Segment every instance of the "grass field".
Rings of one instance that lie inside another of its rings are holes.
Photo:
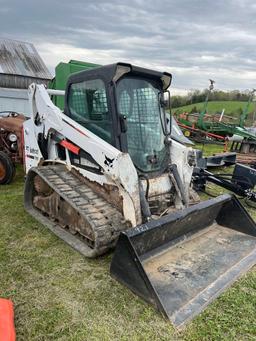
[[[208,104],[208,112],[211,113],[222,112],[223,109],[225,109],[225,114],[237,116],[238,114],[238,110],[241,108],[243,110],[248,102],[236,101],[210,101]],[[172,112],[175,113],[190,112],[196,105],[196,107],[198,111],[202,110],[204,103],[200,102],[202,103],[198,103],[172,109]],[[251,103],[249,107],[249,112],[253,112],[255,109],[255,104]]]
[[[13,299],[15,307],[15,322],[18,341],[41,340],[180,340],[256,340],[256,268],[251,270],[215,301],[201,314],[181,332],[175,331],[169,322],[164,319],[160,314],[110,277],[109,268],[112,253],[93,261],[86,259],[61,241],[32,218],[23,209],[23,174],[20,168],[15,180],[11,185],[0,187],[0,292],[0,296]],[[255,220],[256,216],[255,210],[251,210]]]

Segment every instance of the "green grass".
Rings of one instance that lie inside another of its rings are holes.
[[[210,143],[206,144],[200,143],[196,143],[194,147],[194,148],[202,150],[204,156],[208,156],[213,155],[219,153],[223,153],[224,149],[224,145],[222,144],[212,144]]]
[[[238,110],[241,108],[243,111],[246,105],[246,102],[238,101],[211,101],[209,102],[208,103],[208,112],[211,113],[222,112],[223,109],[225,109],[225,114],[228,115],[232,115],[237,116],[238,114]],[[189,112],[196,106],[197,110],[200,111],[203,109],[204,103],[200,102],[202,103],[197,103],[172,109],[172,112],[175,113]],[[254,104],[252,102],[249,107],[249,112],[253,112],[255,108]]]
[[[15,323],[18,340],[142,340],[256,340],[256,326],[255,322],[256,306],[256,269],[251,270],[215,301],[210,306],[182,331],[178,332],[154,309],[110,277],[109,269],[112,253],[95,260],[88,260],[72,249],[28,215],[23,209],[23,174],[20,168],[16,178],[11,185],[0,187],[0,296],[13,299],[15,307]],[[251,210],[255,219],[255,210]]]

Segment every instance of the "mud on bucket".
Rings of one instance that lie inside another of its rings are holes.
[[[138,295],[161,311],[176,327],[180,327],[200,312],[226,288],[230,285],[243,273],[256,263],[256,226],[254,222],[240,203],[235,197],[226,194],[163,217],[129,230],[120,234],[110,268],[111,275]]]

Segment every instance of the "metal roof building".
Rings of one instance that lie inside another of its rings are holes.
[[[0,111],[14,111],[22,113],[29,116],[28,100],[27,91],[29,85],[34,82],[47,85],[52,78],[52,76],[41,58],[32,43],[28,43],[0,38]]]
[[[48,84],[49,80],[51,80],[52,76],[41,58],[35,48],[31,43],[22,42],[4,39],[0,38],[0,87],[11,88],[16,88],[27,89],[29,85],[33,82]]]

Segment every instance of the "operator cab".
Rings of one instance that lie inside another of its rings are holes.
[[[65,113],[77,122],[104,140],[123,152],[128,152],[135,166],[140,173],[161,172],[165,170],[167,166],[169,157],[169,148],[166,142],[170,132],[168,127],[163,98],[165,92],[169,93],[167,90],[171,82],[171,74],[158,72],[141,68],[129,64],[119,63],[84,71],[73,75],[69,78],[65,100]]]

